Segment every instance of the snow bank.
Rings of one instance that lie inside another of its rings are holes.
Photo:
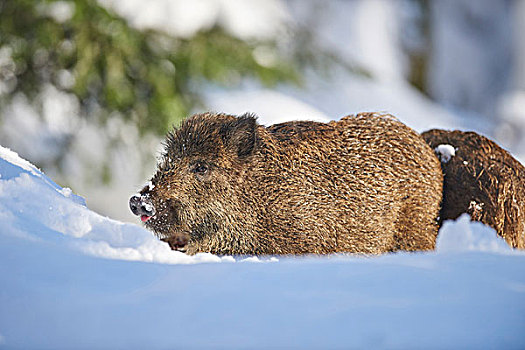
[[[3,225],[0,231],[0,347],[4,349],[143,348],[514,348],[525,348],[525,254],[512,250],[497,237],[494,231],[464,217],[453,223],[446,223],[439,237],[437,252],[412,254],[404,253],[368,258],[339,255],[332,256],[270,259],[248,258],[245,263],[207,264],[189,264],[199,262],[235,262],[232,257],[220,258],[207,253],[191,257],[173,251],[142,228],[103,217],[87,209],[83,200],[66,189],[62,189],[32,165],[5,148],[0,148],[0,216]]]
[[[455,221],[445,221],[440,231],[437,241],[436,250],[439,252],[459,252],[472,251],[491,252],[510,253],[512,250],[509,245],[505,242],[503,238],[499,237],[494,229],[479,222],[471,222],[468,214],[463,214]]]
[[[2,234],[24,237],[34,240],[48,239],[54,241],[61,237],[64,245],[94,256],[114,259],[133,260],[166,263],[187,263],[229,261],[233,258],[222,258],[209,254],[200,254],[192,258],[179,252],[173,252],[168,245],[158,240],[148,231],[136,225],[122,223],[99,215],[87,209],[82,198],[71,193],[71,189],[62,189],[30,163],[22,159],[15,153],[0,146],[0,215],[3,223]]]

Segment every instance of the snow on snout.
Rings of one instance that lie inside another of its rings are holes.
[[[144,209],[149,212],[152,212],[154,208],[152,204],[149,202],[147,202],[143,204]]]
[[[456,150],[452,145],[448,144],[439,144],[434,150],[441,162],[445,163],[449,162],[451,158],[455,156],[455,152]]]
[[[150,181],[149,181],[142,187],[146,188],[147,187],[149,191],[152,191],[155,187],[155,185]]]

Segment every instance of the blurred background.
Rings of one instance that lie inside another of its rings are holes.
[[[419,132],[434,128],[474,130],[493,138],[523,162],[525,155],[525,0],[360,0],[338,1],[263,0],[83,0],[61,1],[39,0],[0,0],[0,144],[15,151],[38,166],[59,184],[86,198],[89,208],[121,221],[138,222],[128,210],[128,198],[153,174],[163,135],[189,114],[210,110],[237,114],[254,111],[264,125],[293,119],[328,120],[363,111],[382,111],[391,113]]]

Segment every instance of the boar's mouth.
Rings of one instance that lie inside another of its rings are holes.
[[[189,238],[187,234],[178,234],[169,237],[161,238],[161,240],[165,242],[169,245],[172,250],[179,251],[185,253],[187,252]]]
[[[181,231],[174,233],[171,232],[167,235],[159,235],[160,239],[168,244],[172,250],[179,251],[185,253],[193,254],[199,251],[199,246],[204,239],[213,235],[219,230],[219,226],[217,223],[206,220],[196,226],[188,232],[181,232]]]
[[[146,220],[142,220],[147,228],[153,231],[160,240],[168,243],[171,249],[186,253],[190,250],[190,254],[196,249],[198,250],[199,245],[204,239],[212,236],[219,231],[220,224],[220,217],[215,213],[211,211],[200,217],[199,221],[188,220],[191,215],[188,216],[187,210],[181,202],[177,200],[168,199],[164,201],[154,201],[157,209],[155,214]]]
[[[159,212],[145,223],[148,228],[153,231],[160,240],[168,243],[172,250],[178,251],[186,253],[190,240],[191,234],[191,230],[186,223],[181,223],[180,216],[171,211],[165,213]]]
[[[207,237],[208,239],[219,231],[219,224],[215,221],[210,220],[210,216],[206,216],[205,220],[190,229],[181,231],[165,233],[159,236],[160,239],[168,244],[172,250],[179,251],[184,253],[193,254],[200,251],[200,246]]]

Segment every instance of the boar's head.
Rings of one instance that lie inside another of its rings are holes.
[[[218,254],[226,254],[232,251],[233,246],[242,244],[241,230],[249,229],[243,222],[247,222],[247,206],[245,202],[249,185],[247,174],[258,144],[256,119],[248,114],[238,117],[222,114],[207,113],[195,115],[185,120],[179,127],[168,134],[165,141],[165,149],[159,161],[158,168],[148,185],[130,199],[130,207],[134,214],[141,217],[147,228],[151,230],[161,239],[169,243],[172,249],[194,254],[198,252],[210,252]]]

